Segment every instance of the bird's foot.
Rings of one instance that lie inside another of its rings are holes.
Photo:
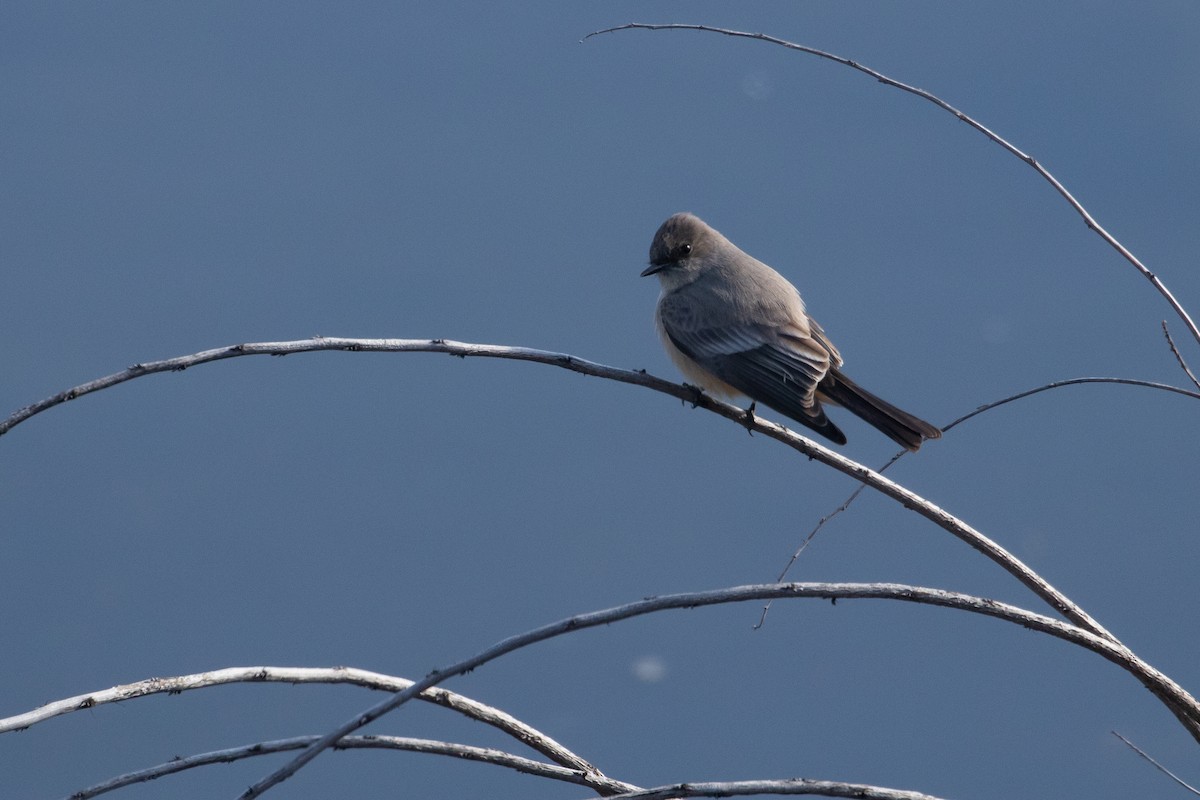
[[[753,436],[753,426],[756,421],[755,411],[756,405],[756,401],[752,401],[749,407],[744,410],[744,416],[743,423],[746,428],[749,435]]]
[[[688,400],[681,398],[681,402],[690,402],[693,409],[698,408],[704,395],[704,390],[700,387],[686,383],[681,384],[692,392],[692,398]]]

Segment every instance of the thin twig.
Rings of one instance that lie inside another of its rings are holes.
[[[695,782],[681,783],[619,795],[613,800],[668,800],[679,797],[725,797],[759,795],[804,795],[867,800],[940,800],[936,797],[923,793],[870,785],[796,778],[795,779],[718,782]]]
[[[1167,384],[1134,379],[1103,377],[1081,377],[1057,381],[1012,395],[1003,399],[982,405],[970,412],[960,417],[943,427],[943,431],[947,431],[964,422],[980,414],[1002,405],[1046,391],[1072,385],[1103,383],[1135,386],[1165,391],[1200,400],[1200,392],[1194,392]]]
[[[396,736],[371,735],[346,737],[335,745],[334,749],[387,749],[441,755],[504,767],[526,774],[586,786],[592,785],[589,775],[582,771],[536,761],[492,748],[483,748],[462,744]],[[221,763],[229,763],[252,757],[302,749],[318,739],[316,734],[258,743],[176,758],[161,764],[118,776],[70,794],[63,800],[87,800],[111,791],[198,767]],[[613,782],[622,792],[639,791],[635,785],[620,782]]]
[[[1110,732],[1135,752],[1192,794],[1200,796],[1200,791],[1181,779],[1176,775],[1124,736],[1114,730]]]
[[[1126,646],[1071,624],[1004,603],[955,592],[896,584],[805,583],[756,585],[650,598],[618,607],[577,615],[506,639],[481,652],[439,670],[435,670],[409,688],[359,714],[322,737],[282,767],[261,780],[240,795],[241,800],[251,800],[284,781],[340,739],[403,705],[415,696],[453,676],[464,674],[508,653],[577,630],[604,625],[668,609],[691,608],[769,598],[816,598],[835,599],[868,598],[898,600],[954,608],[1010,621],[1084,647],[1126,670],[1160,699],[1200,742],[1200,729],[1194,722],[1200,719],[1200,704],[1183,688],[1131,652]]]
[[[1199,344],[1200,330],[1183,307],[1157,276],[1152,272],[1121,243],[1098,223],[1095,219],[1055,177],[1033,157],[1025,153],[984,125],[930,92],[896,80],[853,60],[824,51],[760,33],[746,32],[703,25],[678,23],[662,24],[629,23],[589,33],[584,39],[603,34],[632,29],[657,30],[694,30],[762,41],[812,55],[844,65],[867,75],[884,84],[912,94],[930,102],[978,131],[1032,168],[1055,189],[1083,219],[1085,223],[1143,275],[1167,301]]]
[[[1171,351],[1174,355],[1179,365],[1195,386],[1200,390],[1200,382],[1191,370],[1177,348],[1169,331],[1166,320],[1162,320],[1162,329]]]
[[[820,530],[831,520],[847,510],[864,490],[867,486],[860,483],[844,502],[830,513],[820,518],[816,524],[793,554],[775,581],[781,583],[802,554],[806,550]],[[759,631],[764,625],[773,601],[769,601],[762,607],[759,621],[752,628]],[[877,471],[881,474],[894,464],[909,451],[903,450],[895,455]]]
[[[777,581],[782,581],[802,553],[806,549],[820,529],[831,520],[848,509],[854,501],[866,487],[860,484],[855,490],[839,507],[820,519],[798,549],[793,554],[791,558],[778,577]],[[882,474],[910,451],[904,450],[893,456],[887,463],[880,467],[877,471]]]

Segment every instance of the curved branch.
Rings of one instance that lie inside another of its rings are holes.
[[[862,798],[869,800],[940,800],[922,793],[861,784],[803,779],[785,779],[727,782],[683,783],[652,789],[643,789],[631,784],[621,784],[623,791],[616,797],[627,798],[721,797],[766,794]],[[360,749],[386,749],[442,755],[504,767],[525,774],[580,785],[588,785],[586,777],[577,771],[538,762],[494,749],[415,738],[388,736],[348,736],[333,747],[337,750]],[[71,794],[64,800],[88,800],[111,791],[199,767],[299,749],[316,740],[317,736],[301,736],[214,751],[177,759],[116,777]]]
[[[759,795],[810,795],[841,798],[856,798],[866,800],[939,800],[939,798],[923,793],[869,785],[796,778],[780,780],[760,780],[721,782],[689,782],[649,789],[618,795],[614,800],[668,800],[679,797],[725,797]]]
[[[1195,399],[1200,399],[1200,393],[1167,384],[1142,380],[1106,377],[1081,377],[1058,381],[1018,393],[996,401],[985,404],[943,426],[942,430],[946,431],[980,414],[1008,403],[1046,391],[1072,385],[1103,383],[1135,386],[1160,390],[1178,394]]]
[[[347,737],[335,745],[335,749],[388,749],[442,755],[504,767],[526,774],[586,786],[593,786],[589,775],[581,771],[539,762],[495,749],[416,738],[376,735]],[[178,758],[155,766],[118,776],[71,794],[64,800],[86,800],[117,789],[203,766],[220,763],[228,763],[252,757],[302,749],[320,737],[313,735],[257,743]],[[638,791],[638,786],[612,781],[623,792]]]
[[[462,357],[475,356],[529,361],[552,365],[585,374],[646,387],[703,408],[782,443],[873,488],[919,514],[966,543],[1002,567],[1052,607],[1077,624],[1111,640],[1118,641],[1094,619],[1052,585],[1001,546],[961,520],[900,485],[874,471],[784,427],[719,400],[694,387],[670,382],[644,372],[618,369],[565,354],[528,348],[456,342],[447,340],[317,338],[284,342],[246,343],[155,362],[134,365],[128,369],[67,390],[14,413],[0,425],[0,435],[34,415],[72,399],[147,375],[184,369],[206,363],[240,356],[263,355],[281,356],[294,353],[332,350],[362,352],[435,352]]]
[[[446,340],[318,338],[286,342],[240,344],[157,362],[135,365],[129,369],[74,388],[16,412],[0,425],[0,434],[40,412],[71,399],[146,375],[160,372],[177,371],[208,362],[249,355],[285,355],[293,353],[334,350],[361,352],[433,352],[463,357],[472,356],[512,359],[548,364],[586,374],[650,388],[705,409],[784,444],[871,487],[943,528],[1001,566],[1048,604],[1076,624],[1122,648],[1118,640],[1086,612],[1013,555],[963,521],[875,471],[764,418],[718,400],[687,384],[675,384],[642,371],[621,370],[565,354],[527,348],[455,342]],[[1200,715],[1174,704],[1168,694],[1161,694],[1148,684],[1199,741]],[[1137,658],[1126,649],[1129,658]]]
[[[838,63],[863,73],[886,85],[902,90],[928,101],[985,135],[989,139],[1030,166],[1055,189],[1082,218],[1089,228],[1094,231],[1142,274],[1166,300],[1191,333],[1196,342],[1200,345],[1200,329],[1162,281],[1101,225],[1051,173],[1036,160],[984,125],[930,92],[894,79],[853,60],[824,51],[760,33],[739,31],[704,25],[676,23],[662,24],[629,23],[589,33],[584,39],[602,34],[632,29],[657,30],[690,30],[716,33],[733,37],[754,39],[812,55]]]
[[[191,690],[238,683],[288,683],[350,684],[370,689],[392,693],[409,688],[414,682],[404,678],[348,667],[320,668],[254,666],[230,668],[167,678],[154,678],[54,701],[25,713],[0,720],[0,734],[27,729],[33,725],[58,716],[107,704],[163,693],[171,695]],[[452,691],[436,688],[422,693],[417,699],[442,706],[500,730],[563,767],[587,777],[586,783],[605,795],[627,790],[627,785],[607,777],[594,766],[549,736],[505,712]]]
[[[453,676],[467,673],[507,653],[577,630],[604,625],[668,609],[691,608],[773,598],[810,598],[841,599],[862,598],[891,599],[952,608],[1006,620],[1087,648],[1131,673],[1166,705],[1200,742],[1200,703],[1167,676],[1147,664],[1121,644],[1065,622],[1004,603],[955,592],[899,584],[801,583],[740,586],[712,591],[661,596],[613,608],[577,615],[506,639],[479,653],[432,673],[412,686],[350,719],[309,746],[295,758],[239,795],[242,800],[252,800],[285,780],[345,736],[403,705],[421,692]]]
[[[1082,377],[1054,382],[1009,396],[1000,400],[985,404],[941,427],[943,433],[976,416],[999,406],[1049,390],[1072,385],[1096,383],[1106,383],[1137,386],[1162,390],[1183,395],[1195,399],[1200,399],[1200,393],[1161,383],[1140,380],[1104,377]],[[789,559],[776,580],[782,581],[822,528],[835,517],[848,510],[866,488],[866,484],[860,484],[836,509],[820,518]],[[881,474],[910,452],[902,449],[876,471]],[[763,607],[756,629],[763,626],[770,607],[770,602]]]
[[[641,371],[624,370],[581,359],[568,354],[522,347],[467,343],[448,340],[372,339],[314,337],[309,339],[291,341],[236,344],[163,360],[135,364],[122,371],[75,386],[13,412],[0,423],[0,435],[4,435],[17,425],[34,416],[71,400],[148,375],[166,372],[179,372],[195,366],[242,356],[283,356],[296,353],[328,351],[371,352],[421,352],[440,353],[464,358],[470,356],[529,361],[557,366],[580,373],[647,387],[701,406],[699,389],[673,383]]]

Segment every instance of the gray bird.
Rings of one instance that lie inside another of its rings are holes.
[[[821,404],[841,405],[907,449],[917,451],[925,439],[939,438],[942,431],[859,387],[841,372],[842,358],[819,324],[809,316],[798,290],[775,270],[745,253],[693,214],[679,213],[666,220],[657,231],[650,249],[650,265],[641,276],[657,275],[663,288],[656,312],[657,327],[667,352],[689,381],[714,394],[730,397],[743,395],[772,408],[839,444],[846,444],[846,436],[827,416]]]

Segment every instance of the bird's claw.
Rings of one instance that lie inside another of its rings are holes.
[[[743,423],[746,428],[749,435],[753,436],[753,426],[756,421],[755,411],[756,405],[756,401],[752,401],[749,407],[744,410],[744,418]]]
[[[691,401],[681,398],[681,402],[690,402],[693,409],[698,408],[701,404],[704,393],[703,388],[687,383],[683,383],[682,385],[693,393]]]

